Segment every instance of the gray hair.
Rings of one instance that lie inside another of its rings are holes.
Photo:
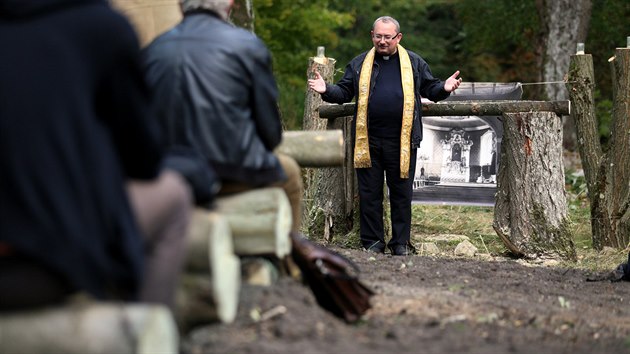
[[[225,20],[229,19],[228,18],[231,4],[231,0],[179,0],[182,12],[185,13],[190,11],[199,10],[208,10],[212,11],[216,13]]]
[[[374,23],[372,29],[373,30],[378,22],[390,23],[390,22],[394,24],[396,27],[396,32],[399,33],[400,31],[400,26],[398,21],[392,17],[388,16],[382,16],[378,18],[374,21]]]

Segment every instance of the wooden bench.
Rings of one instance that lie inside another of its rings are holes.
[[[194,211],[188,234],[188,257],[177,294],[175,315],[165,307],[158,305],[80,301],[61,306],[29,311],[20,311],[0,316],[0,348],[3,353],[30,353],[49,352],[90,354],[97,353],[177,353],[179,349],[179,332],[199,324],[218,321],[226,324],[234,321],[237,313],[241,281],[249,281],[241,277],[243,264],[255,265],[249,268],[264,269],[265,261],[256,261],[257,257],[283,259],[291,253],[289,233],[291,225],[291,206],[283,190],[279,188],[262,188],[227,197],[219,198],[214,209],[208,210],[199,208]],[[283,133],[283,141],[276,151],[292,156],[301,167],[337,166],[343,163],[343,139],[340,131],[294,131]],[[259,282],[267,282],[275,276],[263,273],[262,278],[270,278]]]
[[[212,210],[197,208],[194,213],[189,230],[189,250],[186,267],[178,294],[176,317],[181,327],[188,328],[199,324],[216,321],[228,323],[234,321],[237,311],[241,282],[269,286],[280,274],[269,259],[281,260],[290,255],[291,249],[289,234],[292,222],[290,202],[281,188],[261,188],[226,197],[218,198]],[[293,157],[301,167],[340,166],[344,160],[343,138],[341,130],[321,131],[288,131],[283,133],[283,140],[276,151]]]
[[[150,354],[179,352],[179,336],[175,321],[169,309],[161,305],[129,304],[85,301],[81,300],[62,306],[10,313],[3,313],[0,317],[0,348],[3,353],[55,353],[78,354],[141,353]]]

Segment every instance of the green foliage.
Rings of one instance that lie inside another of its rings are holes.
[[[280,108],[284,124],[287,129],[298,129],[301,125],[303,110],[306,75],[306,66],[308,62],[308,58],[315,55],[317,47],[322,45],[334,47],[339,43],[340,38],[336,31],[344,29],[352,25],[354,18],[349,14],[335,11],[330,9],[330,1],[280,0],[258,0],[253,2],[255,7],[255,32],[266,43],[273,55],[274,71],[277,80],[280,93]]]
[[[280,92],[280,106],[285,126],[289,129],[300,129],[302,120],[308,58],[315,55],[317,46],[325,46],[327,56],[337,59],[337,72],[341,73],[349,60],[372,46],[369,34],[374,20],[381,15],[389,15],[399,20],[403,34],[402,45],[419,54],[430,64],[434,76],[444,79],[459,68],[465,81],[515,82],[537,82],[541,76],[543,24],[539,18],[535,0],[491,0],[477,1],[455,0],[391,0],[386,2],[370,0],[254,0],[256,34],[266,42],[273,55],[275,72]],[[601,0],[593,2],[589,33],[586,42],[587,52],[593,55],[598,99],[597,106],[602,141],[606,142],[609,132],[611,89],[610,67],[607,61],[614,53],[614,48],[625,46],[625,38],[629,34],[627,20],[630,16],[630,2],[626,0]],[[540,99],[540,86],[530,86],[524,93],[524,99]]]
[[[487,0],[478,2],[462,1],[457,3],[457,13],[462,25],[462,47],[460,59],[462,63],[462,70],[468,81],[529,82],[537,80],[540,70],[538,66],[540,63],[537,45],[541,27],[534,1],[508,0]]]

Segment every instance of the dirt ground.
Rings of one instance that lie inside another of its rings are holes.
[[[581,270],[535,265],[500,257],[491,259],[421,256],[394,257],[389,255],[375,255],[361,250],[332,247],[337,251],[351,259],[361,268],[361,280],[377,293],[372,299],[372,307],[360,322],[348,325],[318,306],[309,288],[288,277],[282,278],[270,287],[246,286],[242,287],[238,316],[233,324],[215,324],[198,327],[182,338],[182,351],[186,353],[453,353],[630,353],[630,282],[587,282],[586,278],[600,275]]]

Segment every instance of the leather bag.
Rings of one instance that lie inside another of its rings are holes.
[[[299,268],[302,274],[302,279],[311,289],[319,305],[341,319],[349,323],[358,321],[366,311],[371,308],[370,299],[375,293],[358,279],[359,268],[350,260],[336,252],[310,241],[298,233],[291,233],[292,247],[291,255],[295,263]]]

